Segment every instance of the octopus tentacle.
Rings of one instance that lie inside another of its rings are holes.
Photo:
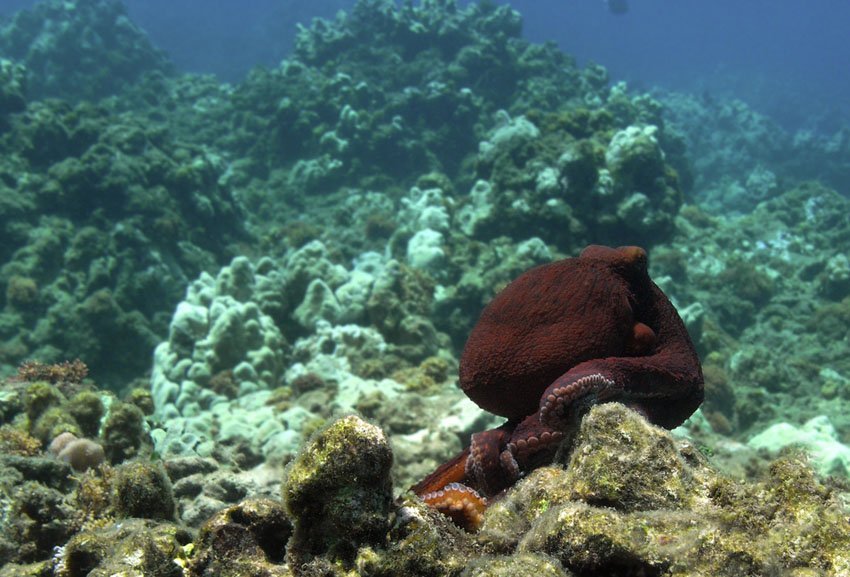
[[[470,450],[471,449],[467,448],[448,461],[444,463],[429,475],[410,488],[410,490],[420,497],[425,494],[437,491],[444,487],[453,483],[460,483],[466,481],[466,468]]]
[[[520,476],[542,464],[549,462],[565,436],[563,431],[544,426],[535,414],[525,419],[517,425],[506,448],[520,472]]]
[[[514,468],[508,461],[506,469],[502,455],[503,451],[513,432],[514,424],[507,423],[501,427],[477,433],[472,436],[469,456],[466,463],[466,477],[477,489],[490,496],[497,494],[515,482],[519,478],[515,473]]]
[[[549,427],[563,429],[572,424],[588,409],[594,404],[616,398],[618,394],[622,392],[622,385],[618,385],[616,381],[599,372],[592,373],[579,376],[570,371],[562,377],[556,380],[547,390],[542,399],[539,414],[540,423]]]
[[[458,526],[473,533],[478,530],[483,520],[483,514],[487,506],[487,499],[471,488],[460,483],[451,483],[441,489],[420,495],[420,499],[426,504],[447,516]]]

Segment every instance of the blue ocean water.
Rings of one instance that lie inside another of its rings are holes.
[[[717,92],[746,99],[781,122],[793,124],[805,123],[807,114],[833,109],[847,113],[850,108],[850,55],[846,25],[850,20],[850,3],[833,0],[802,2],[791,0],[629,0],[629,13],[614,16],[601,7],[602,2],[583,0],[514,0],[511,4],[525,16],[525,33],[532,40],[554,40],[566,51],[582,61],[592,60],[607,67],[613,79],[624,79],[648,87],[656,83],[674,89]]]
[[[805,123],[806,111],[830,109],[850,111],[850,49],[845,30],[850,18],[850,3],[839,0],[817,0],[803,3],[796,0],[629,0],[629,12],[621,15],[610,14],[602,0],[514,0],[510,4],[524,16],[526,37],[535,41],[552,40],[580,62],[594,61],[607,67],[613,77],[648,87],[657,83],[669,88],[730,93],[762,106],[782,123]],[[314,16],[328,17],[355,4],[352,0],[251,0],[244,2],[223,0],[127,0],[130,14],[179,64],[196,71],[208,71],[233,79],[255,64],[273,65],[289,49],[295,22],[306,22]]]
[[[553,41],[581,63],[596,62],[607,67],[613,80],[627,80],[635,89],[657,87],[741,98],[789,128],[829,128],[830,119],[850,113],[850,50],[845,29],[850,19],[850,3],[840,0],[815,0],[806,3],[793,0],[628,0],[628,13],[611,14],[603,0],[513,0],[509,3],[524,16],[524,36],[534,41]],[[288,54],[297,23],[308,24],[313,17],[332,17],[338,10],[351,8],[353,0],[125,0],[130,15],[183,70],[214,73],[224,80],[237,81],[254,65],[273,66]],[[34,0],[1,0],[0,16],[34,4]]]

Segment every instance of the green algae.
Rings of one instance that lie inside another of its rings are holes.
[[[137,462],[126,463],[116,468],[112,473],[111,486],[111,503],[115,513],[119,517],[130,517],[150,519],[173,520],[175,513],[175,502],[171,483],[160,463]]]
[[[189,571],[191,575],[268,576],[282,576],[293,575],[284,564],[285,547],[292,531],[291,524],[281,503],[266,499],[249,499],[216,514],[203,525],[195,542]]]
[[[321,554],[350,563],[360,545],[382,544],[388,525],[392,487],[389,472],[392,461],[392,453],[387,440],[382,431],[352,415],[336,421],[313,437],[289,467],[283,486],[283,499],[294,523],[294,533],[288,547],[288,558],[291,564],[302,564]]]
[[[775,462],[764,482],[748,483],[727,479],[712,469],[690,444],[674,441],[669,434],[646,423],[642,418],[618,405],[604,405],[591,409],[582,426],[566,472],[543,468],[535,471],[486,513],[481,536],[499,550],[547,553],[559,560],[566,568],[579,574],[714,575],[772,575],[778,572],[804,568],[830,576],[843,575],[850,559],[846,552],[850,534],[846,512],[837,495],[822,485],[806,462],[796,457]],[[532,494],[549,494],[546,507]]]
[[[145,420],[144,415],[138,406],[115,400],[110,405],[109,410],[103,423],[101,435],[108,459],[113,463],[119,463],[125,460],[141,455],[145,450],[149,450],[149,438],[145,428]]]
[[[126,575],[131,576],[154,575],[165,577],[181,577],[184,573],[181,568],[186,556],[183,547],[191,541],[189,533],[176,525],[139,519],[126,519],[95,529],[78,533],[56,552],[54,559],[54,576],[59,577],[104,577],[112,575]]]

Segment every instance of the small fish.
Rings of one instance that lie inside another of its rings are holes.
[[[629,8],[628,1],[626,0],[604,0],[609,12],[613,14],[624,14],[628,12]]]

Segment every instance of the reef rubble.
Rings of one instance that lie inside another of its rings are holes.
[[[0,575],[51,575],[73,577],[85,575],[254,576],[404,576],[453,577],[525,575],[580,576],[584,575],[694,577],[707,575],[769,577],[774,575],[840,577],[850,573],[850,522],[846,489],[821,482],[801,454],[789,454],[773,462],[761,481],[738,481],[719,472],[691,441],[673,436],[623,405],[612,403],[594,406],[584,419],[573,446],[563,446],[556,463],[535,470],[495,500],[486,511],[480,531],[468,534],[406,491],[393,500],[391,475],[392,451],[382,430],[353,415],[341,418],[314,435],[287,469],[280,498],[248,498],[215,514],[196,533],[176,526],[168,516],[124,511],[86,527],[45,560],[28,564],[7,564]],[[125,466],[122,478],[147,479],[156,468],[141,477]]]

